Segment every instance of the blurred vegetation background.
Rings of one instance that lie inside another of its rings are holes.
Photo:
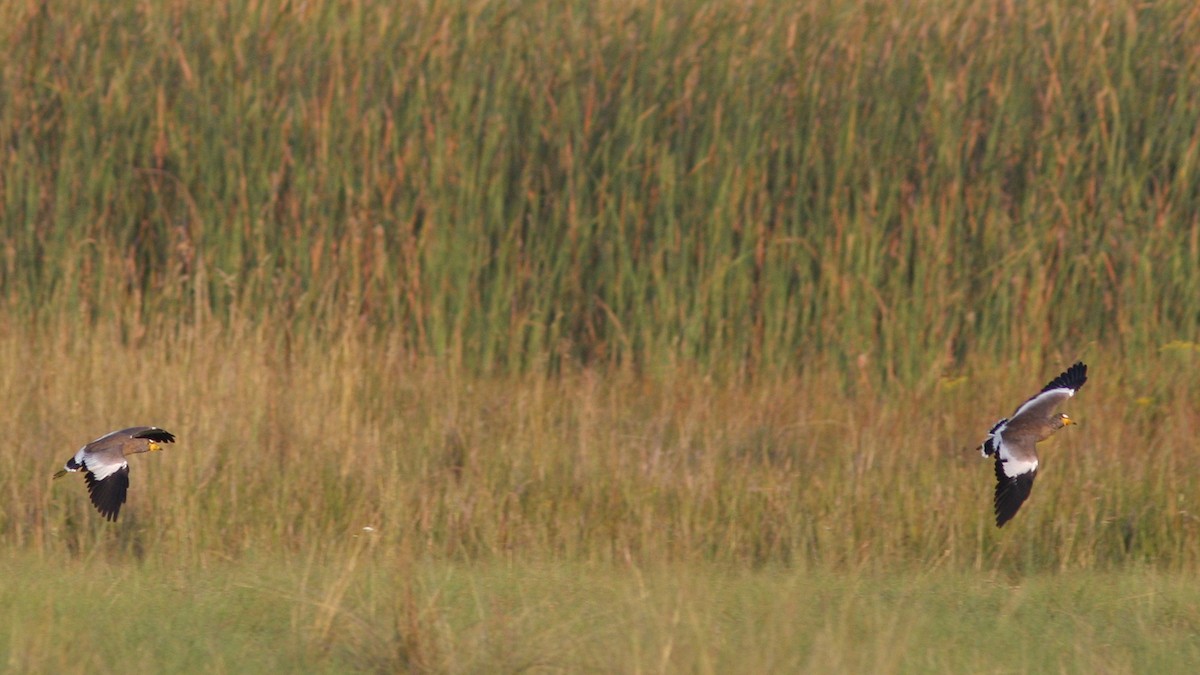
[[[0,70],[0,178],[4,197],[0,292],[16,322],[64,312],[84,325],[115,318],[135,337],[147,328],[252,317],[296,338],[357,331],[477,373],[558,372],[563,366],[620,365],[642,372],[678,362],[715,373],[797,372],[814,364],[864,373],[873,380],[911,384],[979,353],[1024,359],[1073,354],[1089,343],[1138,354],[1172,339],[1197,339],[1200,233],[1196,166],[1200,107],[1195,8],[1189,3],[969,3],[503,2],[7,3],[0,30],[10,56]]]

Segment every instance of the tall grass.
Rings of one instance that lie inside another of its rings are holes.
[[[127,346],[114,322],[82,336],[65,322],[48,333],[10,329],[0,336],[0,356],[8,364],[0,422],[12,440],[0,459],[0,486],[14,501],[0,516],[0,538],[13,546],[59,555],[87,552],[99,545],[196,564],[262,552],[298,554],[369,527],[390,550],[441,559],[550,559],[605,563],[637,561],[857,569],[937,566],[1022,572],[1067,569],[1107,569],[1135,562],[1178,572],[1200,565],[1196,471],[1196,349],[1169,349],[1123,369],[1094,359],[1091,380],[1070,408],[1084,426],[1063,431],[1047,447],[1034,495],[1011,526],[997,533],[990,518],[992,471],[975,450],[984,430],[1051,374],[1016,375],[1011,367],[976,362],[977,374],[895,394],[839,389],[836,372],[742,386],[718,385],[685,369],[658,380],[585,370],[550,379],[535,375],[483,378],[457,375],[410,359],[395,347],[347,339],[330,345],[280,344],[274,329],[246,321],[240,329],[146,337],[155,348]],[[77,446],[106,430],[134,423],[160,424],[182,439],[167,453],[135,457],[130,504],[115,527],[96,517],[79,482],[46,478]]]
[[[642,371],[682,362],[713,372],[797,371],[817,361],[855,379],[861,364],[873,381],[916,382],[975,353],[1058,358],[1094,341],[1139,355],[1171,338],[1195,340],[1200,239],[1195,170],[1200,84],[1193,44],[1197,16],[1190,3],[868,3],[598,2],[229,3],[9,3],[0,30],[12,56],[0,70],[4,248],[0,292],[21,317],[68,311],[86,321],[115,314],[136,334],[145,324],[249,316],[306,337],[357,330],[382,334],[402,350],[482,372],[546,372],[571,363],[624,364]]]

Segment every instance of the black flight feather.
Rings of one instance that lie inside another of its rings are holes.
[[[129,467],[123,467],[102,480],[97,480],[92,472],[88,471],[84,475],[91,500],[98,511],[109,521],[115,521],[122,505],[126,500],[126,496],[129,485]]]
[[[152,428],[132,434],[134,438],[142,438],[161,443],[171,443],[175,442],[176,438],[173,434],[164,430],[156,428]]]
[[[1010,477],[1005,474],[1003,467],[1004,461],[997,455],[995,461],[995,472],[997,480],[994,498],[994,506],[997,527],[1001,527],[1014,516],[1029,496],[1037,471],[1033,470],[1015,477]]]
[[[1063,388],[1077,390],[1083,386],[1087,379],[1087,366],[1081,362],[1077,362],[1053,380],[1042,389],[1043,392],[1054,389]]]

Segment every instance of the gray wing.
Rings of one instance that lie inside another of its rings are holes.
[[[1052,417],[1059,406],[1074,395],[1076,389],[1062,388],[1057,388],[1044,391],[1033,397],[1021,405],[1009,419],[1005,427],[1011,434],[1018,435],[1034,426],[1042,425]]]

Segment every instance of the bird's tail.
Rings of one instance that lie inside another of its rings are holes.
[[[63,469],[61,469],[53,475],[53,479],[57,479],[60,478],[69,472],[75,472],[81,469],[86,470],[86,466],[81,462],[76,461],[76,457],[71,457],[66,463]]]
[[[996,423],[989,431],[988,437],[980,447],[981,455],[985,457],[992,456],[996,451],[996,436],[997,432],[1008,420],[1008,418],[1003,418]]]

